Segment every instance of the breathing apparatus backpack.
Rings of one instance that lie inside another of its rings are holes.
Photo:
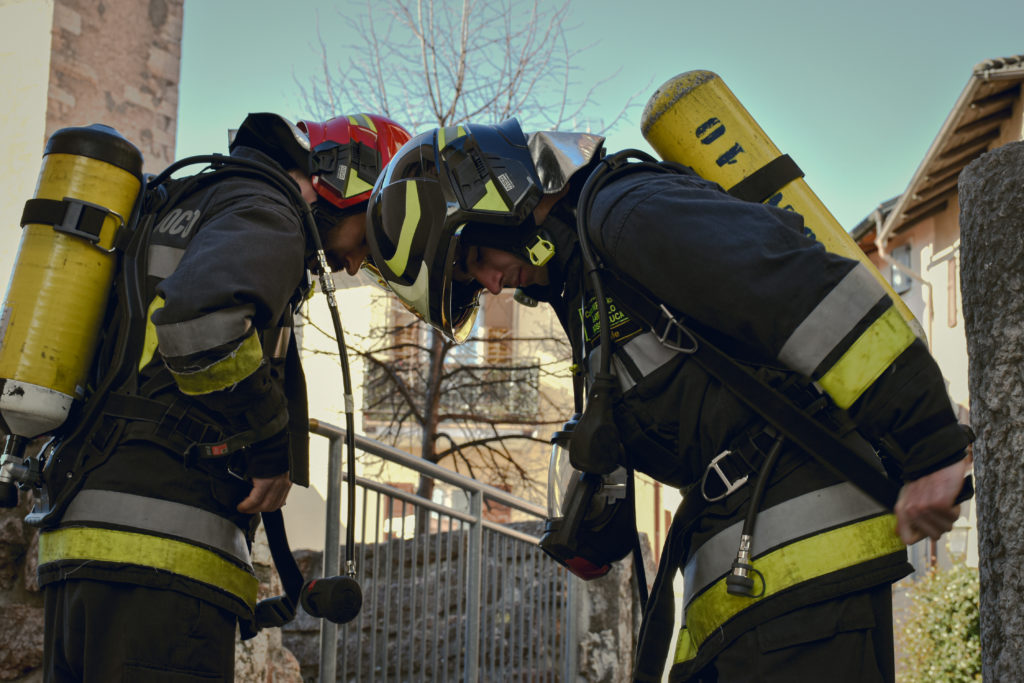
[[[99,125],[58,130],[47,142],[37,195],[27,202],[22,220],[25,227],[10,286],[0,316],[0,428],[7,434],[0,465],[0,507],[16,507],[19,487],[36,491],[36,507],[25,520],[40,527],[58,519],[86,476],[109,455],[124,430],[126,420],[107,414],[107,398],[114,392],[133,395],[145,334],[146,298],[144,289],[148,244],[156,219],[179,199],[227,175],[254,177],[279,189],[294,205],[313,253],[337,338],[346,402],[349,504],[346,574],[305,582],[288,545],[280,510],[262,515],[270,550],[287,595],[261,600],[256,607],[256,627],[280,626],[292,619],[300,602],[312,616],[343,624],[358,615],[362,600],[354,563],[355,435],[350,370],[330,271],[311,208],[287,174],[259,162],[222,155],[195,156],[180,160],[143,182],[140,151],[110,127]],[[207,165],[198,173],[182,178],[171,177],[180,169],[196,164]],[[30,443],[48,438],[36,455],[24,455]],[[307,281],[295,296],[305,298],[311,284]]]
[[[68,417],[89,396],[88,381],[103,324],[108,315],[110,294],[126,233],[135,224],[143,182],[141,152],[114,130],[98,124],[89,127],[60,129],[48,139],[35,196],[27,202],[22,219],[24,231],[0,318],[0,426],[7,435],[3,458],[0,462],[0,505],[9,507],[18,503],[15,482],[38,485],[38,461],[26,465],[21,456],[29,440],[69,428]]]
[[[142,179],[140,152],[114,129],[100,125],[58,130],[48,141],[36,196],[26,202],[21,223],[25,226],[3,311],[0,341],[0,426],[7,435],[0,467],[0,505],[11,507],[17,504],[17,486],[39,488],[45,478],[43,516],[34,513],[29,520],[35,524],[56,517],[88,471],[100,464],[106,447],[115,445],[117,433],[100,433],[105,398],[115,388],[131,395],[145,328],[144,278],[148,241],[156,218],[179,198],[228,174],[255,175],[284,188],[290,182],[259,163],[217,155],[190,157],[171,165],[159,175]],[[51,437],[38,457],[23,457],[28,442],[43,436]],[[178,169],[199,163],[209,164],[202,172],[183,178],[171,178]],[[51,457],[68,443],[75,443],[76,455]]]

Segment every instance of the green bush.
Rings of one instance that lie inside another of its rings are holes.
[[[902,631],[898,635],[902,648],[898,678],[901,683],[962,683],[982,680],[978,597],[979,593],[979,577],[977,569],[959,563],[947,570],[932,570],[922,579],[913,583],[906,593],[909,603],[905,618],[899,625]]]

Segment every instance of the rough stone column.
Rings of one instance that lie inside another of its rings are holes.
[[[985,154],[965,168],[959,179],[961,242],[961,280],[968,352],[972,426],[979,436],[974,446],[980,558],[982,670],[985,681],[1023,681],[1024,673],[1024,601],[1024,460],[1024,277],[1024,142],[1017,142]]]

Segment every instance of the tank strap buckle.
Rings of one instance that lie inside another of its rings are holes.
[[[750,477],[756,476],[761,469],[770,450],[779,436],[775,428],[770,425],[761,425],[740,435],[731,443],[729,448],[718,454],[706,467],[701,483],[701,495],[708,502],[714,502],[724,499],[746,484]]]
[[[691,354],[697,352],[698,344],[693,336],[671,312],[664,304],[660,304],[660,310],[662,317],[651,329],[661,344],[668,348],[682,353]],[[659,332],[658,328],[664,320],[664,325]]]
[[[734,450],[725,450],[714,457],[705,470],[701,483],[701,493],[703,498],[710,503],[719,501],[727,497],[747,483],[750,472],[733,479],[724,471],[724,467],[729,464],[734,453]],[[720,493],[711,494],[708,489],[709,476],[713,473],[716,477],[710,479],[714,486],[722,485],[723,489]]]
[[[87,240],[103,252],[112,253],[114,248],[107,249],[98,245],[103,225],[108,216],[115,218],[118,224],[115,234],[125,225],[125,218],[109,208],[94,203],[71,197],[65,197],[60,201],[51,199],[35,198],[26,201],[21,220],[22,226],[32,223],[51,225],[57,231]]]

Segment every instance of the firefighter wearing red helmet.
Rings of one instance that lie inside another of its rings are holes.
[[[274,621],[258,612],[250,548],[262,515],[278,514],[293,483],[308,486],[308,424],[305,385],[291,317],[310,289],[308,269],[318,269],[311,214],[330,269],[355,275],[366,255],[364,220],[371,189],[379,173],[410,135],[400,125],[381,115],[358,114],[296,125],[275,114],[249,114],[233,138],[229,157],[205,157],[211,164],[199,174],[148,185],[137,230],[126,248],[108,324],[94,367],[95,399],[84,402],[79,418],[49,449],[43,474],[46,496],[28,518],[41,527],[39,577],[46,603],[45,676],[50,681],[165,680],[232,680],[236,624],[245,638]]]

